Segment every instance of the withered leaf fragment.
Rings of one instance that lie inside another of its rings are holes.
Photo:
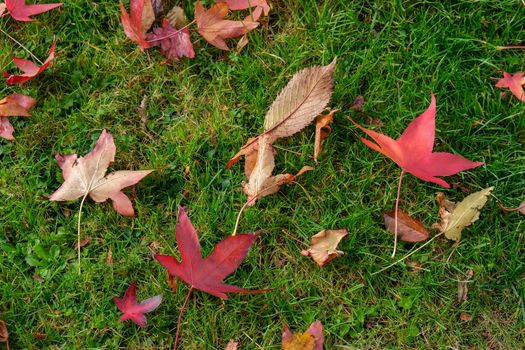
[[[107,168],[114,160],[116,149],[112,135],[104,129],[101,134],[94,149],[83,157],[78,158],[77,154],[57,154],[55,157],[62,172],[64,179],[64,183],[48,198],[52,201],[57,201],[74,200],[89,195],[95,202],[105,202],[109,197],[112,201],[113,208],[122,215],[127,216],[134,216],[134,210],[131,201],[121,190],[126,187],[134,185],[154,170],[130,171],[117,171],[106,175]]]
[[[3,320],[0,320],[0,343],[2,342],[4,343],[8,343],[9,339],[9,335],[6,324],[5,323]]]
[[[0,100],[0,137],[10,140],[14,140],[13,133],[14,129],[9,121],[8,117],[13,116],[31,116],[29,110],[36,104],[36,100],[29,96],[18,94],[12,94]]]
[[[228,342],[228,343],[225,349],[226,350],[237,350],[238,348],[238,342],[237,342],[232,339]]]
[[[402,210],[398,208],[398,238],[403,241],[408,242],[418,242],[426,240],[429,236],[429,232],[420,221],[412,217]],[[384,219],[386,228],[389,232],[394,233],[394,228],[395,224],[394,217],[394,210],[390,211],[384,213]]]
[[[323,327],[320,321],[316,321],[311,324],[307,331],[303,333],[298,333],[294,334],[291,332],[286,324],[283,326],[282,343],[282,350],[324,350],[324,344]]]
[[[458,241],[461,239],[461,233],[463,229],[471,225],[471,224],[479,219],[479,211],[486,203],[494,188],[495,187],[490,187],[471,194],[459,203],[456,203],[448,200],[443,193],[438,193],[437,200],[440,207],[439,212],[441,222],[433,225],[433,228],[436,228],[445,235],[446,238],[451,240]]]
[[[331,133],[331,129],[330,124],[333,120],[334,113],[338,110],[329,110],[328,113],[318,115],[315,120],[316,126],[315,138],[314,145],[314,160],[317,165],[318,161],[318,157],[321,151],[322,145],[322,140],[327,137]]]
[[[228,5],[224,3],[217,3],[208,10],[205,11],[200,1],[198,0],[195,6],[194,16],[196,21],[199,33],[212,45],[223,50],[229,50],[228,46],[225,41],[225,39],[243,36],[248,32],[256,28],[260,23],[249,20],[240,21],[226,20],[224,18],[227,14],[229,12]]]
[[[334,230],[322,230],[311,238],[310,249],[301,251],[301,254],[305,256],[311,256],[314,261],[321,267],[338,256],[343,255],[343,251],[337,250],[337,246],[342,239],[349,234],[346,229],[338,229]]]
[[[456,301],[458,304],[462,302],[467,300],[468,292],[468,284],[472,278],[474,274],[473,270],[468,270],[465,275],[465,279],[458,281],[458,289]]]

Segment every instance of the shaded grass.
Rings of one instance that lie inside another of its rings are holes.
[[[338,57],[332,106],[343,111],[336,114],[332,135],[326,140],[320,165],[274,195],[263,199],[243,214],[240,231],[264,230],[245,262],[227,281],[245,288],[273,288],[262,295],[233,295],[225,302],[197,291],[191,298],[182,324],[182,349],[222,349],[230,338],[240,339],[242,349],[279,349],[282,322],[302,331],[317,318],[324,323],[328,349],[435,348],[482,348],[519,349],[523,343],[524,312],[523,245],[524,220],[517,213],[503,214],[491,200],[476,223],[457,246],[439,239],[410,259],[423,265],[423,271],[414,273],[404,263],[379,275],[370,275],[388,263],[393,239],[382,228],[382,210],[393,208],[399,167],[359,143],[360,134],[348,120],[349,116],[365,126],[369,117],[379,118],[384,125],[376,130],[395,137],[428,106],[431,90],[437,95],[436,150],[454,152],[487,165],[447,178],[460,187],[445,191],[453,200],[461,200],[468,192],[495,185],[494,196],[510,206],[519,204],[525,195],[525,122],[522,103],[493,87],[503,71],[523,71],[523,51],[497,51],[494,46],[518,44],[524,36],[524,7],[517,1],[435,2],[272,1],[273,10],[269,20],[250,35],[250,44],[240,52],[219,52],[192,33],[197,58],[167,65],[155,48],[143,53],[125,37],[120,26],[118,4],[106,0],[90,4],[71,0],[60,9],[38,16],[34,23],[18,23],[3,17],[1,26],[44,59],[55,34],[58,54],[50,69],[22,87],[1,87],[3,96],[17,91],[39,99],[32,118],[13,118],[16,142],[0,142],[0,231],[0,319],[7,321],[13,348],[167,348],[173,343],[178,311],[188,290],[182,285],[172,294],[165,280],[165,271],[153,258],[153,253],[178,254],[173,234],[178,204],[187,206],[206,255],[220,239],[230,234],[245,196],[239,191],[243,176],[242,164],[226,171],[223,166],[248,137],[259,134],[268,107],[296,70],[315,64],[325,64]],[[103,127],[113,133],[118,150],[113,169],[158,169],[129,192],[139,216],[131,219],[118,216],[108,204],[86,203],[82,220],[83,237],[93,239],[82,251],[82,275],[77,274],[74,245],[79,202],[51,203],[46,199],[63,181],[52,155],[59,152],[84,154],[92,148]],[[144,329],[117,322],[119,315],[112,299],[137,280],[139,300],[163,292],[166,299],[157,311],[148,315],[149,325]],[[320,229],[346,227],[351,234],[339,245],[346,254],[321,269],[298,253]],[[401,207],[430,225],[438,219],[434,195],[444,188],[405,177]],[[276,171],[295,173],[303,164],[312,164],[313,132],[311,128],[279,143]],[[28,57],[25,52],[5,38],[0,44],[0,69],[12,71],[11,56]],[[457,283],[470,268],[474,271],[467,302],[456,305]],[[143,126],[136,109],[145,95],[149,96],[147,128]],[[350,110],[357,95],[365,96],[364,113]],[[474,316],[470,323],[458,320],[460,311]],[[193,2],[182,1],[190,18]],[[413,247],[401,243],[399,257]],[[113,266],[106,263],[111,251]]]

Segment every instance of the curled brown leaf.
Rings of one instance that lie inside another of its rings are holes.
[[[408,242],[419,242],[428,239],[429,235],[428,231],[420,221],[412,217],[405,212],[400,209],[398,211],[398,238],[403,241]],[[384,219],[386,228],[389,232],[394,233],[395,229],[395,211],[389,211],[384,213]]]

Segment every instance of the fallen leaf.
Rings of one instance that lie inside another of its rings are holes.
[[[36,331],[34,331],[33,334],[37,340],[42,340],[47,338],[47,334]]]
[[[85,246],[91,242],[91,238],[86,238],[88,239],[80,240],[78,243],[78,240],[75,244],[75,250],[77,250]]]
[[[40,276],[42,275],[36,274],[35,274],[31,277],[37,281],[42,282],[44,281],[42,277]]]
[[[251,13],[251,17],[247,17],[247,19],[250,18],[254,21],[257,21],[260,17],[263,12],[265,16],[268,16],[270,10],[270,6],[268,4],[266,0],[217,0],[216,3],[226,3],[230,10],[243,10],[255,7],[255,10]]]
[[[173,27],[165,17],[163,20],[162,28],[154,28],[152,33],[148,34],[147,38],[151,45],[152,46],[160,46],[162,55],[163,54],[170,60],[178,62],[181,57],[193,58],[195,54],[192,44],[190,40],[190,36],[188,28],[178,30]]]
[[[10,14],[15,20],[20,21],[30,21],[34,20],[29,16],[37,15],[41,13],[46,12],[54,8],[62,6],[62,3],[39,4],[31,5],[27,5],[24,0],[5,0],[5,6],[8,10]],[[4,11],[1,9],[0,14]]]
[[[142,51],[145,49],[150,47],[150,43],[145,39],[145,33],[149,30],[155,19],[154,11],[151,0],[130,0],[130,14],[127,13],[121,0],[120,2],[121,16],[121,20],[125,34],[131,40],[138,43]]]
[[[261,143],[259,139],[265,137],[265,142],[271,145],[279,138],[291,136],[300,131],[308,125],[323,111],[330,100],[333,88],[333,73],[335,68],[336,58],[328,66],[317,66],[306,68],[295,74],[273,103],[265,116],[264,133],[254,138],[251,138],[227,164],[227,169],[234,164],[243,156],[252,154],[257,144]]]
[[[0,16],[2,16],[6,9],[6,7],[5,3],[0,3]]]
[[[321,151],[322,145],[322,140],[328,136],[331,132],[330,124],[333,120],[334,113],[338,110],[329,110],[328,113],[318,115],[315,120],[316,126],[315,138],[314,145],[314,160],[317,165],[318,161],[318,157]]]
[[[411,267],[412,271],[410,271],[416,273],[421,271],[423,267],[424,266],[420,263],[413,261],[409,261],[405,264],[407,264],[407,266]]]
[[[440,208],[439,211],[439,215],[441,219],[440,223],[432,225],[435,228],[444,234],[447,239],[458,241],[461,239],[461,233],[463,229],[471,225],[471,224],[479,219],[479,211],[486,203],[494,187],[490,187],[471,194],[459,203],[455,203],[448,200],[443,193],[438,193],[437,200]]]
[[[483,162],[472,162],[458,155],[445,152],[433,152],[433,148],[435,135],[435,124],[436,102],[434,94],[432,94],[429,108],[422,114],[410,123],[399,139],[394,140],[387,136],[377,132],[364,128],[352,121],[355,125],[372,138],[375,142],[369,140],[364,138],[361,139],[367,146],[376,151],[381,153],[391,159],[401,167],[404,172],[408,172],[422,180],[432,182],[440,185],[449,188],[449,184],[436,176],[449,176],[459,172],[477,167],[484,164]]]
[[[323,327],[320,321],[316,321],[311,324],[307,331],[304,333],[298,333],[294,334],[291,332],[286,324],[283,326],[282,343],[282,350],[324,350],[324,344]]]
[[[201,255],[201,249],[197,233],[183,208],[179,208],[179,221],[175,229],[175,234],[181,258],[181,263],[174,257],[167,255],[154,255],[160,264],[167,269],[170,274],[178,277],[194,288],[223,299],[227,299],[227,293],[260,293],[266,290],[248,290],[232,285],[225,284],[223,280],[234,272],[247,255],[249,249],[259,234],[238,234],[234,236],[230,236],[219,242],[208,256],[203,259]]]
[[[232,338],[228,343],[225,349],[226,350],[237,350],[238,346],[238,342],[235,342]]]
[[[0,100],[0,137],[10,140],[14,140],[13,133],[14,129],[9,121],[8,117],[13,116],[31,116],[29,110],[36,104],[36,100],[29,96],[18,94],[12,94]]]
[[[360,111],[359,112],[363,111],[364,99],[364,97],[360,95],[356,97],[353,103],[351,108],[356,111]]]
[[[465,279],[463,280],[458,281],[458,289],[456,301],[458,303],[460,303],[467,300],[468,292],[468,284],[469,282],[472,278],[474,274],[473,269],[472,271],[471,269],[467,271],[465,275]]]
[[[144,126],[145,127],[147,126],[148,118],[146,111],[147,104],[148,100],[148,96],[146,95],[145,94],[142,100],[138,108],[137,107],[137,111],[139,115],[140,116]]]
[[[136,283],[132,283],[127,289],[122,299],[115,297],[113,297],[118,309],[124,314],[120,318],[120,322],[130,319],[139,326],[145,327],[147,323],[146,317],[143,314],[154,311],[160,304],[162,300],[162,294],[156,296],[145,300],[139,303],[136,300]]]
[[[187,19],[185,15],[184,11],[181,7],[177,6],[174,6],[169,12],[166,17],[171,25],[172,26],[176,29],[180,29],[187,25]]]
[[[172,276],[167,270],[166,275],[166,280],[168,284],[168,285],[173,292],[176,293],[177,291],[178,278],[176,276]]]
[[[199,33],[212,45],[223,50],[229,50],[229,49],[224,39],[242,36],[257,27],[260,23],[249,20],[240,21],[224,20],[224,18],[228,12],[228,5],[224,3],[218,3],[214,5],[208,10],[205,11],[200,1],[201,0],[196,1],[194,17],[196,21]]]
[[[525,92],[522,86],[525,82],[524,72],[518,72],[513,75],[509,73],[503,72],[504,77],[497,82],[495,86],[499,88],[509,88],[513,95],[519,99],[520,101],[525,102]]]
[[[238,41],[237,46],[237,50],[239,51],[247,45],[249,41],[247,33],[241,37],[242,38]]]
[[[0,320],[0,342],[7,343],[9,342],[9,335],[6,324],[5,323],[3,320]]]
[[[301,254],[305,256],[311,256],[314,261],[321,267],[338,256],[343,255],[343,251],[337,250],[337,246],[342,239],[349,234],[346,229],[338,229],[334,230],[323,230],[311,237],[310,249],[301,251]]]
[[[463,312],[462,311],[459,315],[460,320],[467,322],[472,320],[472,316],[470,314]]]
[[[5,72],[2,73],[7,79],[6,83],[9,85],[22,84],[31,79],[45,70],[50,64],[54,57],[55,43],[53,43],[50,49],[50,53],[47,59],[43,63],[39,68],[36,64],[29,60],[18,58],[13,58],[14,63],[24,74],[19,75],[15,75]]]
[[[429,235],[428,231],[420,221],[412,217],[402,210],[398,208],[398,230],[397,234],[399,239],[406,242],[419,242],[428,239]],[[394,233],[395,229],[394,210],[390,211],[384,213],[384,219],[386,228],[389,232]]]
[[[114,209],[119,213],[125,216],[134,216],[134,210],[131,201],[121,190],[126,187],[134,185],[154,170],[132,171],[119,171],[105,175],[106,171],[110,163],[114,161],[116,150],[112,135],[104,129],[101,134],[94,149],[83,157],[78,158],[77,154],[68,154],[64,155],[58,154],[55,157],[62,172],[64,178],[64,182],[58,190],[53,193],[49,199],[52,201],[57,201],[74,200],[89,195],[95,202],[103,202],[110,198]]]
[[[113,266],[112,254],[112,250],[110,249],[109,249],[107,254],[106,261],[108,265],[109,266]]]

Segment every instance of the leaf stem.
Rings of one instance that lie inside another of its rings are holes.
[[[416,249],[411,252],[393,263],[371,274],[372,276],[387,270],[388,269],[396,265],[409,257],[426,246],[434,240],[444,234],[444,232],[441,232]]]
[[[246,201],[246,202],[241,208],[237,216],[236,222],[234,228],[232,235],[233,236],[235,236],[237,233],[238,227],[240,220],[240,218],[242,214],[246,207],[252,203],[257,198],[257,196],[250,199]]]
[[[188,301],[190,297],[192,291],[194,287],[192,285],[189,290],[183,305],[180,311],[180,313],[178,319],[176,335],[176,337],[174,345],[173,350],[176,350],[178,344],[180,332],[180,328],[182,316],[185,309]]]
[[[160,38],[157,38],[153,40],[146,40],[146,42],[150,43],[163,40],[174,36],[180,33],[180,32],[196,22],[195,18],[194,20],[189,23],[183,27],[170,34]]]
[[[2,29],[0,27],[0,32],[1,32],[8,37],[17,44],[23,49],[29,53],[40,65],[41,65],[45,64],[28,49],[21,43],[14,38]]]
[[[81,201],[78,215],[77,230],[77,250],[78,254],[77,255],[78,257],[79,275],[81,271],[80,264],[81,259],[80,252],[81,247],[80,247],[81,227],[81,216],[83,205],[87,196],[89,192],[86,192],[83,197]]]
[[[398,212],[400,196],[402,181],[405,171],[403,168],[399,179],[397,190],[397,195],[395,204],[394,221],[394,246],[392,254],[392,258],[394,258],[396,253],[397,248],[398,234]]]

